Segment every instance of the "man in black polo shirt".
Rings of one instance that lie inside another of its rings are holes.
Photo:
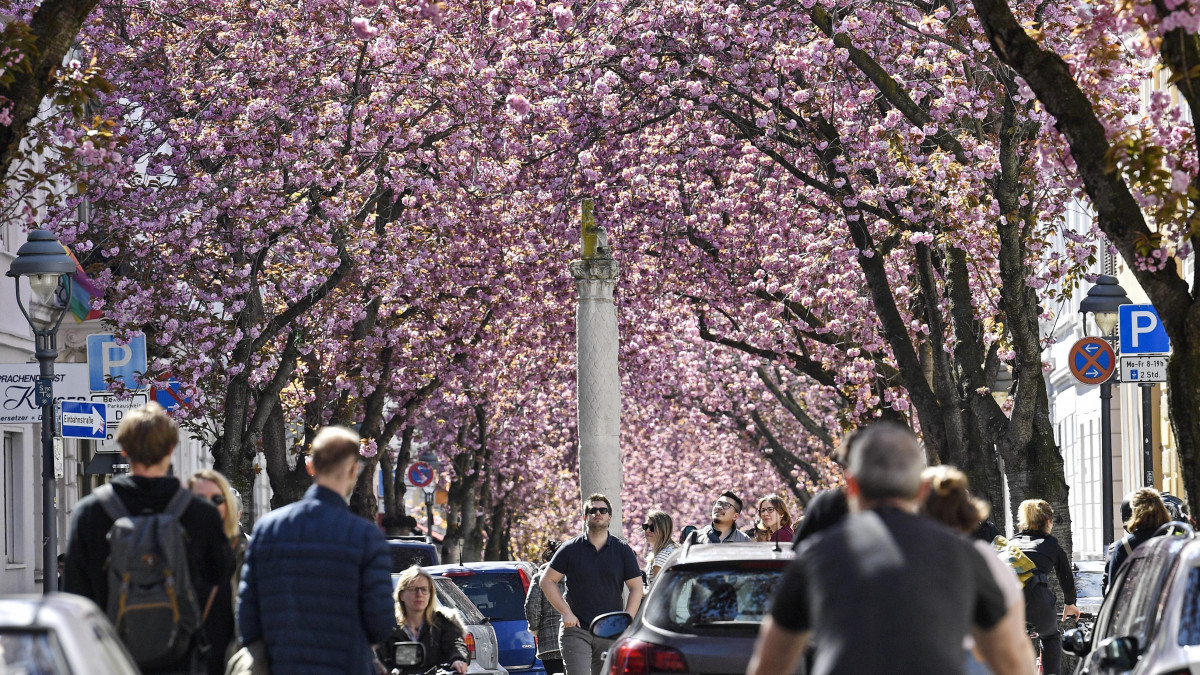
[[[792,672],[811,633],[817,645],[812,675],[849,673],[960,674],[966,669],[962,641],[970,629],[994,674],[1004,675],[1030,668],[1003,630],[994,630],[1006,611],[1005,600],[983,557],[968,541],[934,521],[914,513],[928,486],[921,479],[925,453],[910,430],[892,423],[876,423],[855,437],[845,476],[852,515],[803,544],[785,572],[759,636],[748,672],[754,675]]]
[[[594,637],[589,630],[592,619],[602,614],[622,610],[622,584],[630,591],[623,610],[631,614],[636,614],[643,595],[642,579],[636,555],[627,544],[607,532],[611,522],[611,504],[605,495],[593,494],[584,502],[586,534],[570,539],[558,548],[539,584],[544,595],[562,616],[560,648],[567,675],[598,675],[603,665],[603,655],[613,641]],[[567,581],[567,593],[565,597],[559,591],[558,582],[565,577]]]

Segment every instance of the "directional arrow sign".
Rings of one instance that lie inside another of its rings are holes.
[[[106,436],[106,412],[105,405],[81,401],[62,400],[60,404],[60,414],[61,436],[68,438],[93,439],[103,440]]]
[[[1082,339],[1073,345],[1070,351],[1068,363],[1072,374],[1081,382],[1085,384],[1100,384],[1108,380],[1113,374],[1118,364],[1114,350],[1106,341],[1100,338],[1091,337]]]

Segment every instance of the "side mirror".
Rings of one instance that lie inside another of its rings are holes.
[[[625,612],[613,612],[600,615],[593,620],[590,626],[590,632],[595,636],[604,639],[614,639],[623,633],[632,623],[632,616]]]
[[[1099,643],[1097,650],[1100,656],[1098,665],[1118,671],[1125,671],[1133,668],[1139,658],[1139,648],[1137,638],[1128,636],[1109,638]]]
[[[394,644],[393,658],[395,666],[403,668],[423,665],[425,658],[425,649],[424,645],[418,642],[400,642]]]
[[[1090,651],[1091,645],[1091,639],[1080,627],[1066,631],[1063,635],[1062,640],[1062,650],[1080,657],[1084,656]]]

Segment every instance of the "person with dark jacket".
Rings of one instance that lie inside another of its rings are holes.
[[[1047,578],[1052,574],[1056,575],[1062,588],[1064,598],[1063,621],[1069,616],[1078,617],[1080,613],[1076,605],[1076,589],[1069,559],[1051,532],[1053,528],[1053,509],[1045,500],[1027,500],[1021,503],[1018,512],[1018,526],[1020,530],[1011,541],[1019,547],[1037,567],[1034,574]],[[1026,621],[1035,627],[1043,644],[1043,672],[1047,675],[1058,675],[1060,671],[1062,651],[1055,595],[1047,583],[1039,583],[1031,580],[1026,583]]]
[[[1127,558],[1138,546],[1154,537],[1160,527],[1170,521],[1170,515],[1157,490],[1150,488],[1143,488],[1132,493],[1129,499],[1131,509],[1129,518],[1125,521],[1124,526],[1128,534],[1113,546],[1106,570],[1105,581],[1113,580]]]
[[[449,664],[457,673],[466,673],[469,661],[469,653],[464,640],[466,629],[453,612],[439,607],[432,576],[414,564],[400,575],[395,592],[395,609],[396,625],[391,636],[385,643],[383,662],[390,670],[392,664],[394,644],[398,642],[420,642],[424,647],[425,658],[419,669],[426,670],[438,665]]]
[[[541,659],[548,674],[566,673],[559,645],[559,633],[561,629],[561,615],[552,605],[541,590],[540,585],[541,578],[549,567],[549,563],[560,544],[557,539],[548,539],[544,542],[539,558],[541,566],[532,578],[524,606],[525,615],[531,631],[537,636],[537,657]],[[560,591],[566,593],[565,583],[559,581]]]
[[[167,475],[178,438],[178,427],[172,418],[155,402],[126,414],[115,437],[130,464],[130,474],[116,477],[108,484],[130,514],[161,513],[182,489],[179,479]],[[110,551],[107,535],[114,522],[94,493],[77,503],[70,525],[64,567],[63,591],[90,598],[101,608],[107,608],[109,600],[108,562]],[[224,534],[220,514],[210,502],[190,495],[187,505],[178,520],[187,534],[185,545],[190,579],[198,609],[210,608],[221,584],[228,584],[234,568],[233,553]],[[206,665],[199,638],[192,649],[177,662],[158,669],[142,669],[147,673],[204,672]],[[224,654],[210,654],[211,659],[223,659]]]
[[[375,673],[372,646],[386,640],[395,624],[391,595],[391,560],[386,540],[376,524],[351,512],[347,503],[361,471],[360,435],[344,427],[325,427],[314,438],[309,459],[315,481],[301,500],[271,512],[258,522],[247,549],[239,591],[238,626],[243,646],[263,640],[272,672],[293,674],[366,675]]]

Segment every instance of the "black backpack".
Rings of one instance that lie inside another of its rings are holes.
[[[203,617],[192,587],[185,545],[186,533],[179,520],[193,497],[182,485],[162,512],[131,515],[111,486],[106,484],[95,491],[100,504],[114,521],[107,535],[111,551],[107,562],[108,590],[107,615],[127,648],[140,667],[148,669],[159,668],[177,663],[189,653],[200,631]]]

